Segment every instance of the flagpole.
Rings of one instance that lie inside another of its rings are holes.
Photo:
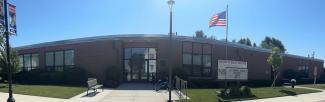
[[[226,60],[228,60],[228,5],[227,3],[226,14]],[[226,89],[228,85],[227,84],[227,77],[226,79],[227,75],[226,73],[225,78],[225,87]]]
[[[226,60],[228,60],[228,23],[229,25],[228,20],[228,5],[227,3],[226,14]]]

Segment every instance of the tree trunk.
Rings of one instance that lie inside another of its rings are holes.
[[[272,83],[271,87],[274,87],[275,85],[276,80],[280,72],[276,73],[276,75],[274,77],[273,83]]]

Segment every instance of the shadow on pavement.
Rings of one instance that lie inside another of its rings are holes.
[[[279,91],[288,95],[293,96],[297,95],[298,94],[292,91],[284,90]]]
[[[99,93],[101,92],[89,92],[88,95],[86,94],[81,97],[94,97]]]
[[[116,90],[154,90],[154,85],[151,83],[124,83],[122,84],[115,89]]]

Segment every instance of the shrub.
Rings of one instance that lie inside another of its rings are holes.
[[[241,93],[241,91],[239,87],[237,86],[231,86],[233,87],[222,89],[220,95],[220,96],[224,98],[233,97],[240,97]]]
[[[245,97],[250,96],[252,96],[252,93],[250,88],[246,86],[242,86],[240,90],[241,92],[241,96]]]
[[[105,72],[106,76],[105,81],[104,80],[104,85],[107,87],[117,87],[120,83],[123,77],[122,74],[122,69],[114,66],[112,66],[106,69],[106,74]]]
[[[68,85],[85,85],[86,81],[86,75],[84,70],[80,68],[68,68],[63,71],[48,71],[40,69],[36,69],[29,71],[23,71],[16,74],[15,74],[13,78],[15,83],[30,84],[56,84],[63,85],[61,84]]]
[[[230,88],[230,96],[237,97],[239,97],[241,95],[241,91],[239,87],[238,86],[234,86]]]
[[[64,72],[65,77],[64,80],[65,78],[65,83],[66,83],[70,85],[86,85],[87,78],[87,74],[86,71],[82,68],[68,68],[70,69],[66,69]]]

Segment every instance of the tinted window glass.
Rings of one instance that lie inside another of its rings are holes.
[[[202,64],[201,61],[201,55],[193,55],[193,65],[201,65]]]
[[[192,61],[192,58],[191,54],[183,54],[183,64],[189,64],[190,65]]]
[[[39,54],[32,54],[32,65],[30,66],[34,67],[38,67],[39,65]]]
[[[131,57],[131,48],[125,48],[124,51],[124,59],[130,59]]]
[[[46,66],[54,66],[54,53],[52,52],[47,52],[46,55]]]
[[[65,60],[65,65],[74,65],[74,51],[72,50],[67,50],[69,51],[65,51],[65,55],[64,58],[65,56],[64,62]]]
[[[63,66],[63,51],[58,51],[56,52],[55,53],[55,66]]]

